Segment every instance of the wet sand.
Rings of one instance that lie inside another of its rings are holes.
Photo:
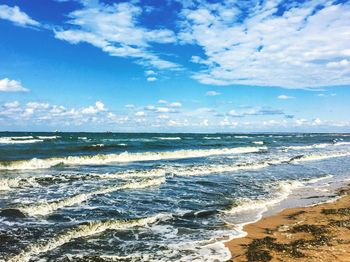
[[[225,244],[230,249],[232,256],[232,261],[247,261],[252,262],[275,261],[291,261],[310,262],[314,261],[321,262],[350,261],[350,188],[339,190],[339,199],[335,201],[314,206],[308,207],[286,209],[276,215],[265,217],[255,223],[246,225],[243,230],[248,233],[246,237],[231,240]]]

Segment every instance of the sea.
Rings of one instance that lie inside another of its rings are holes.
[[[336,189],[350,183],[350,134],[282,133],[269,133],[246,134],[230,133],[204,134],[182,133],[177,134],[147,133],[64,133],[0,132],[0,261],[13,262],[34,261],[227,261],[232,257],[224,244],[227,240],[244,235],[243,226],[259,219],[267,213],[298,205],[311,205],[337,198]]]

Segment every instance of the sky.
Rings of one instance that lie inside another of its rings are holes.
[[[119,1],[107,0],[62,0],[8,1],[0,0],[0,131],[29,131],[164,132],[350,132],[350,1],[328,0],[245,0],[162,0]]]

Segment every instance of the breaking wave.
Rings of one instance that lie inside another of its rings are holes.
[[[18,262],[29,261],[33,256],[48,252],[65,244],[69,242],[74,239],[79,238],[88,237],[97,234],[101,233],[107,230],[123,230],[136,227],[144,227],[156,223],[160,221],[165,221],[171,219],[171,215],[165,214],[158,214],[153,216],[145,218],[132,219],[128,220],[117,220],[97,221],[84,223],[77,226],[71,229],[59,234],[45,243],[41,243],[33,244],[29,246],[23,251],[19,254],[9,259],[8,262]]]
[[[337,142],[333,143],[322,143],[310,145],[304,146],[292,146],[284,147],[285,150],[299,150],[310,149],[325,148],[335,146],[339,146],[350,145],[350,142]]]
[[[54,139],[61,138],[61,136],[37,136],[37,138],[42,139],[49,140]]]
[[[91,156],[73,156],[57,158],[39,159],[35,158],[28,160],[23,160],[9,161],[0,163],[0,170],[15,170],[38,169],[44,169],[59,165],[102,165],[115,162],[125,162],[148,161],[191,158],[212,156],[213,155],[239,154],[244,153],[252,153],[267,149],[267,147],[239,147],[237,148],[209,149],[205,150],[183,150],[159,152],[130,153],[126,152],[118,154],[102,154]]]
[[[55,183],[64,183],[79,180],[91,180],[95,179],[110,180],[124,179],[147,178],[151,178],[164,177],[168,175],[185,176],[193,176],[208,175],[216,173],[220,173],[255,170],[262,169],[274,165],[294,163],[296,164],[309,161],[315,161],[340,157],[350,156],[350,152],[336,152],[338,153],[326,154],[327,153],[320,154],[298,155],[291,157],[285,157],[285,156],[273,159],[268,159],[257,162],[251,162],[241,163],[204,165],[186,166],[172,166],[168,165],[153,169],[145,170],[144,169],[138,170],[122,171],[114,173],[109,173],[67,174],[39,176],[24,178],[0,178],[0,191],[6,191],[14,189],[12,188],[33,187],[43,186]]]
[[[39,139],[33,139],[33,137],[32,136],[28,137],[30,136],[26,137],[1,137],[0,140],[0,144],[26,144],[42,142],[45,140]],[[28,139],[29,138],[31,139]]]
[[[290,195],[292,191],[303,186],[304,185],[302,182],[298,181],[282,181],[278,183],[277,187],[277,191],[274,196],[269,199],[257,200],[247,199],[243,199],[239,202],[237,206],[235,206],[229,210],[223,212],[233,214],[250,211],[255,210],[259,210],[258,216],[261,217],[262,213],[266,211],[269,206],[272,206],[280,202],[285,199]]]
[[[109,193],[121,190],[132,189],[140,189],[155,186],[159,186],[165,182],[165,178],[162,177],[157,179],[152,179],[144,181],[139,181],[117,186],[112,186],[99,189],[95,191],[80,194],[70,197],[56,201],[50,202],[44,202],[37,205],[28,206],[24,207],[17,208],[22,212],[29,215],[34,216],[44,216],[52,213],[57,210],[68,206],[72,206],[83,202],[91,198],[96,195]]]
[[[157,139],[162,140],[181,140],[181,138],[179,137],[157,137]]]

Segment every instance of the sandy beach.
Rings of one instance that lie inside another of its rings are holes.
[[[232,261],[315,261],[329,262],[334,261],[350,261],[350,188],[344,188],[338,191],[340,198],[335,201],[308,207],[294,208],[286,209],[275,215],[263,218],[257,222],[245,226],[244,229],[247,233],[246,237],[234,239],[226,243],[232,254]]]

